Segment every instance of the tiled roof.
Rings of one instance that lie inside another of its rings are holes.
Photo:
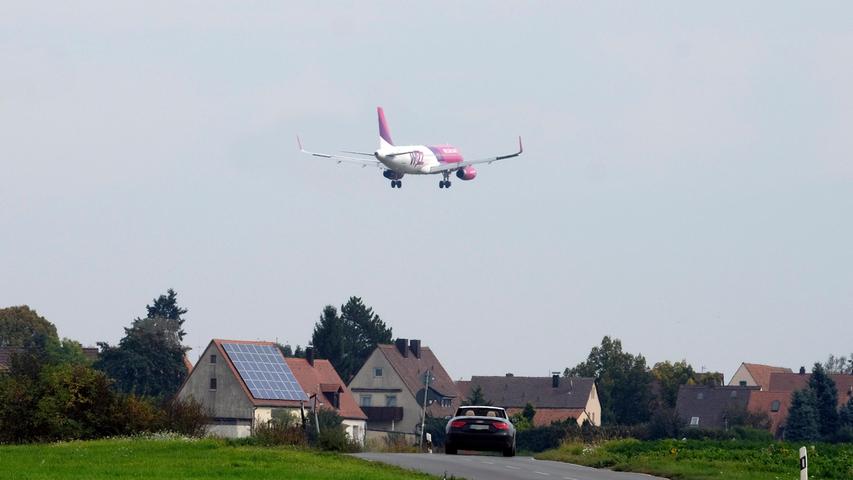
[[[789,368],[772,366],[760,364],[747,363],[743,362],[744,366],[753,378],[758,386],[759,386],[764,390],[772,390],[770,387],[770,375],[774,373],[790,373],[793,371]]]
[[[463,397],[469,396],[471,391],[477,386],[481,387],[484,398],[497,406],[508,408],[516,407],[523,408],[527,403],[531,403],[535,408],[585,408],[589,399],[594,383],[594,379],[581,377],[560,378],[558,388],[552,388],[552,377],[486,376],[473,376],[469,384],[469,390],[463,393]]]
[[[715,386],[683,385],[679,388],[676,405],[676,411],[682,420],[689,423],[692,417],[699,417],[699,428],[725,428],[724,413],[731,408],[747,408],[751,394],[760,390],[758,386]]]
[[[770,377],[770,392],[786,392],[789,394],[797,390],[805,389],[808,385],[811,374],[785,373],[773,373]],[[829,377],[835,382],[838,395],[838,405],[843,406],[853,395],[853,375],[845,374],[830,374]]]
[[[330,362],[323,359],[315,359],[313,367],[304,358],[287,358],[286,361],[303,390],[310,396],[317,394],[321,396],[327,392],[340,392],[339,398],[340,406],[338,412],[341,417],[348,419],[366,420],[367,416],[358,406],[353,395],[343,382]],[[324,401],[325,407],[329,406],[328,401]]]
[[[441,395],[452,399],[451,406],[443,408],[437,401],[427,408],[433,416],[442,416],[451,415],[459,405],[460,395],[454,382],[429,347],[420,347],[420,358],[415,357],[414,353],[409,351],[407,357],[403,356],[394,344],[381,344],[376,347],[382,352],[411,393],[415,395],[424,388],[422,377],[427,370],[431,370],[433,379],[430,384],[430,388]]]
[[[785,392],[755,391],[750,394],[748,405],[748,409],[753,412],[762,412],[767,413],[771,421],[771,432],[776,434],[786,419],[791,401],[791,392]],[[779,401],[779,410],[773,413],[772,408],[774,401]]]
[[[579,418],[586,418],[585,410],[582,408],[541,408],[535,410],[533,421],[534,426],[548,426],[555,422],[561,422],[569,418],[577,420]],[[523,408],[508,408],[507,412],[510,416],[523,412]]]

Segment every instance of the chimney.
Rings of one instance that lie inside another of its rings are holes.
[[[801,375],[805,375],[806,371],[804,366],[801,366],[799,370],[799,374]]]
[[[504,375],[507,377],[514,377],[514,374],[513,373],[509,373],[509,372]]]
[[[415,358],[420,359],[421,357],[421,341],[416,339],[412,339],[411,341],[410,339],[410,348]]]
[[[408,357],[408,347],[407,349],[408,340],[403,338],[399,338],[395,340],[395,343],[396,347],[403,357]]]
[[[552,388],[558,388],[559,386],[560,381],[560,377],[558,373],[553,373],[552,376]]]
[[[305,357],[310,366],[314,367],[314,351],[313,347],[306,347],[305,352]]]

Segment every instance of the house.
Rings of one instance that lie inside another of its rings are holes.
[[[776,373],[792,373],[791,369],[782,367],[778,367],[766,365],[749,363],[742,363],[730,380],[729,386],[759,386],[761,391],[770,391],[770,375]]]
[[[760,391],[760,386],[746,386],[680,385],[676,403],[676,411],[680,419],[689,426],[712,429],[723,429],[728,427],[727,412],[734,410],[746,410],[752,394]]]
[[[748,407],[750,411],[767,413],[771,419],[771,432],[778,437],[782,437],[784,433],[784,428],[791,402],[793,392],[807,388],[811,373],[805,373],[803,368],[800,373],[786,372],[775,372],[770,374],[768,391],[762,392],[750,399]],[[837,401],[839,408],[847,403],[853,396],[853,375],[843,374],[830,374],[829,378],[835,382],[838,395]]]
[[[374,350],[349,384],[349,388],[356,397],[359,405],[367,416],[367,430],[391,431],[415,434],[419,432],[423,407],[426,402],[426,414],[436,417],[452,416],[459,404],[460,398],[456,385],[429,347],[421,346],[421,340],[397,339],[394,344],[380,344]]]
[[[342,418],[344,426],[349,437],[360,444],[364,443],[367,416],[359,407],[352,393],[344,383],[331,363],[327,360],[314,358],[313,348],[308,347],[305,351],[305,358],[286,358],[287,363],[303,390],[311,398],[320,398],[320,408],[333,409]]]
[[[533,421],[535,426],[547,426],[554,422],[572,418],[581,426],[584,421],[596,426],[601,426],[601,408],[594,379],[581,377],[561,378],[559,374],[555,374],[550,377],[524,377],[508,374],[504,376],[473,376],[470,381],[457,382],[464,397],[470,397],[474,389],[479,387],[485,399],[493,404],[507,409],[507,413],[511,415],[521,412],[529,402],[535,410]]]
[[[209,344],[181,387],[177,396],[181,399],[193,398],[204,405],[212,419],[207,431],[214,435],[226,437],[243,437],[251,435],[257,425],[285,415],[301,415],[310,404],[308,397],[275,343],[259,341],[247,341],[214,339]]]

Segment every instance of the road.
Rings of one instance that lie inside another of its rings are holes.
[[[543,480],[647,480],[658,478],[644,474],[615,472],[559,462],[536,460],[531,457],[518,457],[508,458],[493,456],[470,455],[380,453],[361,453],[354,456],[367,460],[381,462],[441,476],[446,474],[447,478],[454,476],[472,480],[495,480],[499,479],[516,480],[528,479]]]

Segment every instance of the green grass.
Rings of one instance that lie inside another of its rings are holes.
[[[784,443],[748,441],[668,440],[642,442],[635,440],[619,440],[605,443],[599,446],[585,446],[581,444],[565,444],[557,449],[544,452],[535,457],[539,459],[562,461],[600,468],[647,473],[680,480],[706,480],[715,479],[738,480],[799,480],[798,452],[799,446]],[[853,443],[835,445],[819,444],[809,448],[809,477],[815,479],[853,479]]]
[[[216,439],[190,440],[112,439],[104,440],[32,445],[0,446],[0,479],[92,479],[269,479],[428,479],[433,477],[343,455],[280,447],[237,446]]]

